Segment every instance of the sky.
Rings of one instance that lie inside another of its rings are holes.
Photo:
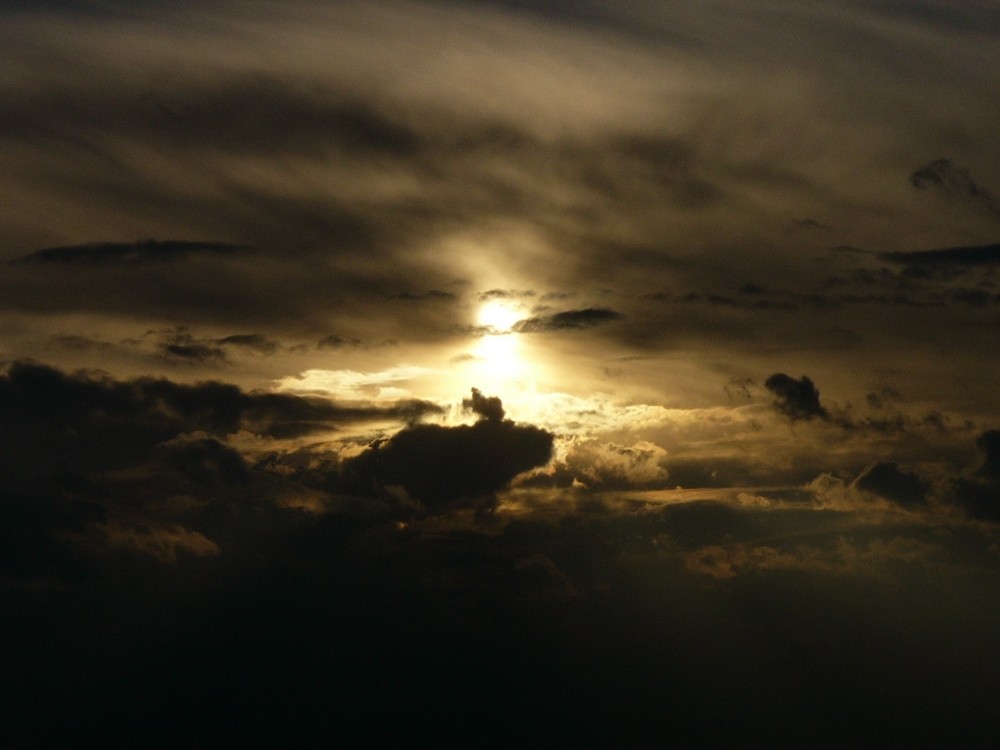
[[[5,623],[3,700],[15,716],[4,742],[41,748],[85,737],[102,744],[210,747],[244,744],[423,746],[811,747],[996,746],[1000,739],[1000,147],[1000,5],[923,0],[315,1],[145,2],[68,1],[0,4],[0,615]]]

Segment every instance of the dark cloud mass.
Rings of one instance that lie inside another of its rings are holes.
[[[905,264],[912,268],[943,266],[992,266],[1000,264],[1000,243],[982,246],[960,247],[931,250],[908,252],[884,253],[881,257],[890,262],[900,264]]]
[[[457,501],[480,502],[504,487],[518,474],[547,463],[551,457],[554,435],[537,427],[517,424],[503,419],[504,411],[499,398],[483,396],[477,389],[473,389],[471,398],[462,403],[481,417],[475,424],[446,427],[438,425],[419,425],[404,429],[387,440],[373,445],[363,453],[345,463],[344,472],[350,484],[363,491],[400,485],[412,497],[420,500],[430,512],[440,512],[454,507]]]
[[[896,462],[879,462],[866,469],[854,482],[854,487],[875,494],[904,506],[917,506],[926,501],[927,484],[911,472],[901,467]]]
[[[954,480],[954,492],[956,500],[971,518],[1000,523],[1000,430],[987,430],[978,437],[976,443],[983,455],[981,464],[973,471],[964,476]]]
[[[797,380],[784,373],[775,373],[767,378],[764,385],[775,397],[775,404],[779,411],[794,421],[799,420],[809,420],[814,418],[829,419],[829,413],[820,403],[819,392],[810,378],[804,375]]]
[[[520,333],[535,333],[588,328],[597,326],[617,320],[624,316],[613,310],[602,308],[587,308],[585,309],[564,311],[545,316],[533,317],[519,321],[514,325],[513,330]]]
[[[410,416],[440,412],[440,407],[424,402],[404,402],[396,406],[361,408],[339,406],[327,400],[274,393],[248,393],[235,386],[218,382],[203,382],[191,386],[153,377],[122,382],[98,373],[67,374],[43,365],[18,361],[0,380],[0,410],[6,422],[4,441],[8,451],[30,458],[24,468],[37,462],[40,466],[53,459],[66,460],[59,456],[60,445],[81,453],[82,465],[100,468],[105,460],[115,462],[179,434],[200,431],[221,436],[244,430],[268,436],[292,436],[333,429],[340,420]]]
[[[476,414],[481,418],[490,421],[502,421],[505,415],[505,411],[502,405],[502,401],[496,396],[485,396],[477,389],[473,387],[470,399],[463,399],[462,405],[464,409],[470,410]]]
[[[35,251],[11,262],[15,264],[43,264],[76,265],[96,267],[168,262],[195,255],[229,255],[248,251],[248,247],[215,242],[159,241],[149,240],[144,242],[132,243],[97,243],[85,245],[48,248]]]

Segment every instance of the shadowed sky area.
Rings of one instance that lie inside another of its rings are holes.
[[[4,746],[381,746],[705,748],[996,748],[1000,738],[1000,144],[1000,8],[989,2],[830,0],[587,1],[116,2],[0,2],[0,613]]]

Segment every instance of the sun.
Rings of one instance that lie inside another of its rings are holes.
[[[474,362],[472,373],[477,386],[493,393],[506,394],[523,389],[532,369],[524,357],[522,337],[515,329],[516,322],[526,317],[518,305],[502,300],[491,300],[484,303],[476,312],[476,324],[479,329],[476,343],[472,351]]]
[[[479,326],[489,329],[491,333],[508,333],[522,317],[516,308],[508,303],[498,300],[492,300],[485,303],[479,310],[477,316],[477,322]]]

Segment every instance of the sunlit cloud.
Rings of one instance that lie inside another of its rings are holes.
[[[369,398],[375,400],[392,400],[414,396],[412,392],[405,387],[420,379],[437,375],[438,371],[422,367],[402,365],[377,372],[362,372],[351,370],[325,370],[317,369],[307,370],[295,376],[286,377],[277,383],[277,390],[325,394],[336,397],[347,398]]]

